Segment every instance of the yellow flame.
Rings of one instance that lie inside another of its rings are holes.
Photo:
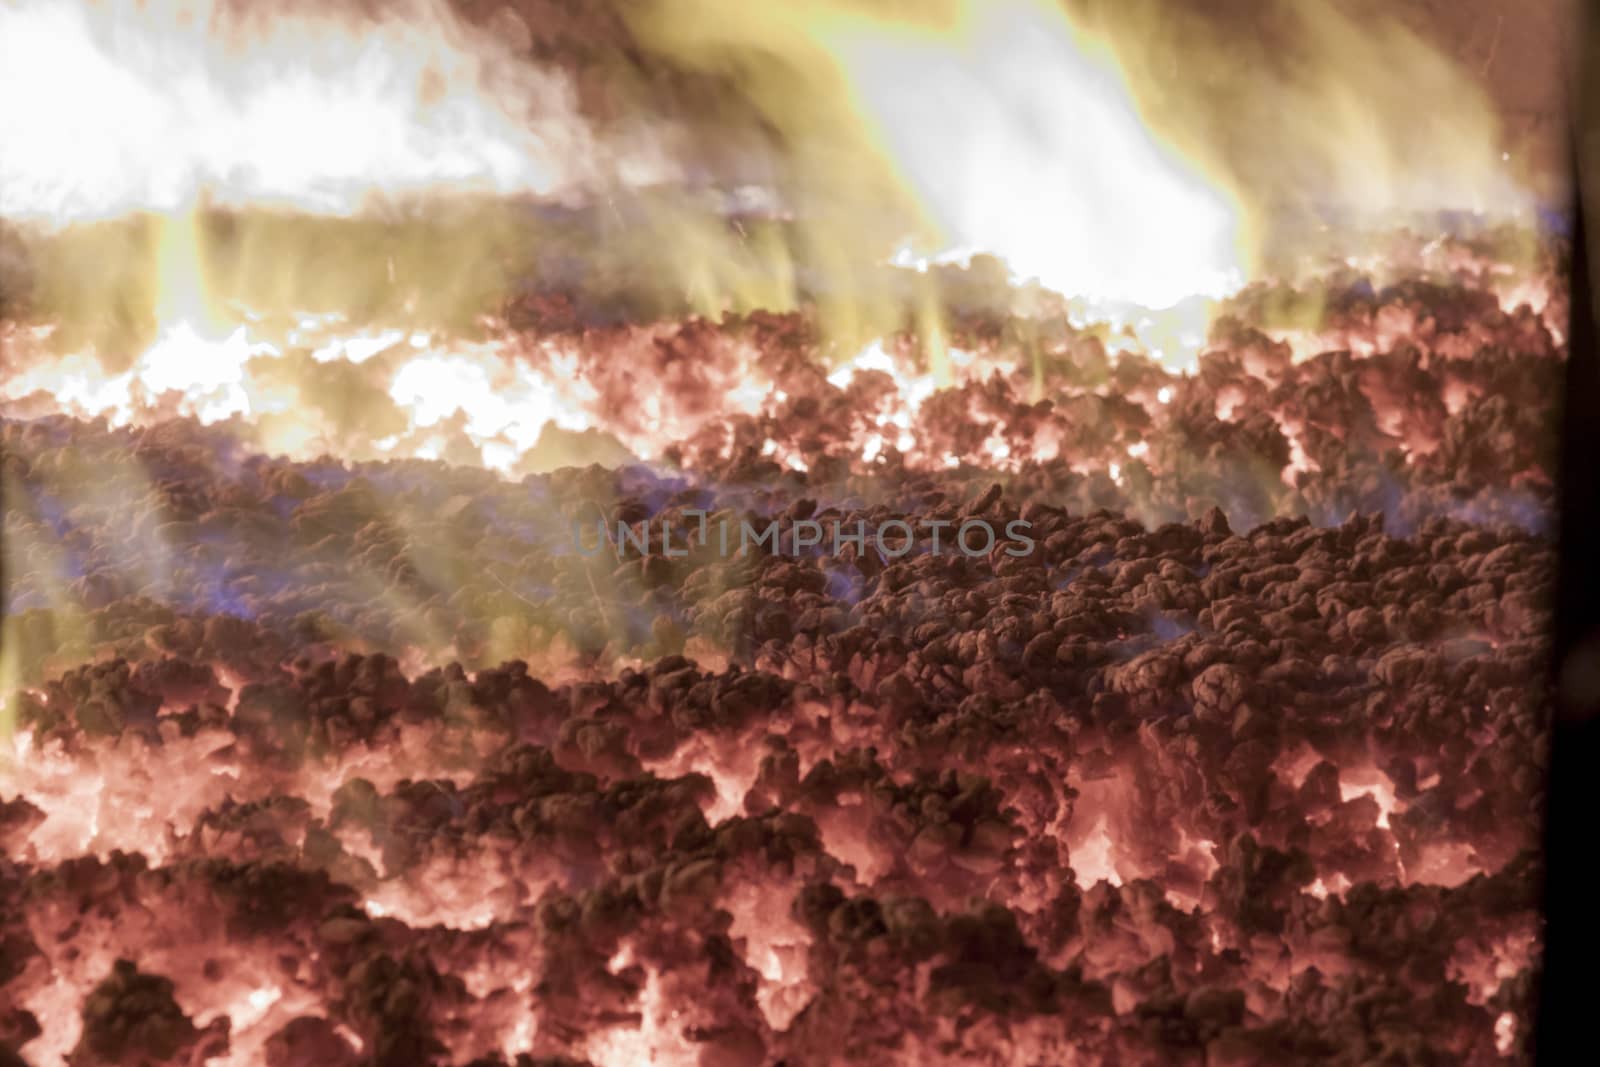
[[[995,253],[1022,277],[1036,278],[1058,292],[1095,300],[1162,308],[1198,294],[1222,295],[1243,283],[1237,211],[1225,195],[1158,141],[1140,117],[1119,71],[1073,27],[1058,7],[1043,0],[968,0],[954,29],[929,35],[876,26],[833,34],[832,44],[879,139],[942,233],[945,249]]]
[[[1239,207],[1226,187],[1181,156],[1145,122],[1108,48],[1084,35],[1049,0],[937,0],[919,5],[821,0],[785,5],[752,5],[726,0],[662,0],[633,13],[635,32],[653,49],[732,84],[775,133],[782,198],[795,212],[792,255],[828,279],[828,291],[818,298],[823,328],[842,351],[854,351],[887,332],[914,325],[936,377],[948,383],[937,284],[925,274],[896,296],[873,286],[867,265],[885,263],[921,267],[986,253],[1005,261],[1013,275],[1086,301],[1095,309],[1166,308],[1197,297],[1225,295],[1242,284],[1250,263]]]
[[[1401,21],[1361,0],[1314,0],[1257,11],[1228,5],[1191,9],[1153,0],[813,0],[758,6],[729,0],[658,0],[629,10],[637,34],[650,48],[721,81],[741,103],[759,112],[782,161],[778,182],[797,219],[794,252],[854,296],[823,315],[851,352],[870,339],[842,327],[885,320],[858,266],[882,255],[886,234],[899,234],[899,263],[924,264],[987,252],[1101,313],[1137,306],[1162,309],[1198,296],[1225,294],[1259,272],[1266,248],[1299,241],[1303,211],[1389,227],[1415,213],[1472,211],[1527,218],[1531,203],[1485,91],[1471,75]],[[1168,362],[1190,358],[1199,343],[1192,309],[1155,329]],[[737,127],[740,110],[731,106],[716,119]]]
[[[345,213],[364,205],[374,194],[401,195],[439,191],[504,194],[564,192],[587,178],[599,147],[578,115],[571,84],[515,55],[505,40],[467,26],[438,0],[411,0],[386,8],[386,18],[362,21],[345,8],[332,13],[304,7],[257,18],[220,0],[108,0],[70,5],[47,0],[13,0],[0,12],[0,215],[51,220],[109,218],[131,210],[175,211],[208,188],[223,202]],[[652,173],[645,148],[613,171]]]
[[[1157,0],[1070,0],[1075,20],[1109,42],[1144,115],[1184,150],[1240,190],[1257,240],[1291,213],[1310,210],[1384,225],[1399,215],[1448,211],[1517,215],[1531,208],[1519,162],[1508,152],[1501,124],[1482,82],[1395,13],[1371,0],[1306,0],[1266,7],[1175,5]]]
[[[659,181],[671,173],[657,143],[665,130],[602,134],[580,115],[570,80],[530,62],[516,36],[469,25],[442,0],[400,0],[364,17],[357,8],[276,7],[268,18],[225,0],[7,0],[0,11],[0,217],[20,223],[35,311],[63,328],[58,347],[91,355],[105,366],[94,392],[98,407],[111,406],[133,379],[110,383],[142,358],[158,389],[194,370],[213,418],[241,410],[238,367],[258,350],[222,312],[235,304],[271,314],[312,309],[358,320],[425,318],[435,326],[464,327],[500,304],[507,277],[532,255],[532,229],[513,230],[522,197],[555,198]],[[425,218],[403,210],[425,203]]]
[[[159,321],[170,324],[186,323],[206,336],[219,336],[226,332],[226,321],[210,295],[203,256],[197,209],[192,208],[163,221],[157,252],[157,272],[159,280],[157,315]]]
[[[506,278],[559,245],[507,202],[429,202],[425,218],[363,216],[374,199],[446,192],[543,195],[651,180],[652,147],[631,156],[579,117],[570,86],[453,15],[440,0],[409,0],[381,21],[296,10],[254,22],[218,0],[104,0],[75,5],[9,0],[0,19],[0,214],[79,225],[27,244],[40,312],[61,326],[49,348],[67,357],[23,362],[0,383],[4,399],[46,388],[63,409],[129,422],[171,389],[184,395],[165,409],[211,421],[247,413],[267,447],[315,453],[322,426],[363,422],[361,457],[448,454],[463,434],[488,466],[513,472],[548,423],[576,430],[590,424],[575,359],[518,350],[523,338],[467,341],[504,294]],[[958,378],[938,271],[885,280],[884,263],[918,266],[984,251],[1067,295],[1075,323],[1106,321],[1176,368],[1204,345],[1212,302],[1251,273],[1264,220],[1285,200],[1353,202],[1381,209],[1514,203],[1488,104],[1461,73],[1392,19],[1353,20],[1330,0],[1312,0],[1269,18],[1268,48],[1220,21],[1139,0],[1073,2],[1071,18],[1052,0],[806,0],[780,5],[728,0],[659,0],[627,9],[634,30],[655,58],[714,75],[727,90],[710,108],[740,152],[761,142],[736,115],[755,111],[779,160],[768,191],[790,220],[734,223],[695,195],[661,192],[599,234],[581,228],[558,243],[607,277],[613,262],[636,260],[652,288],[638,316],[794,308],[814,299],[820,327],[842,357],[914,332],[930,390]],[[298,338],[245,320],[238,308],[267,315],[312,312]],[[658,440],[686,428],[641,404]],[[886,423],[872,452],[901,444],[909,428]]]

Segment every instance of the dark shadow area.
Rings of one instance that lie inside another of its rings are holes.
[[[1561,469],[1560,576],[1556,597],[1553,654],[1558,692],[1548,771],[1545,855],[1545,935],[1536,1032],[1536,1063],[1569,1064],[1592,1057],[1593,1023],[1594,965],[1600,954],[1600,910],[1596,909],[1594,881],[1595,819],[1600,806],[1595,777],[1600,764],[1600,551],[1600,486],[1594,466],[1600,457],[1600,367],[1592,276],[1591,206],[1586,206],[1590,128],[1594,117],[1587,90],[1593,79],[1591,25],[1577,27],[1586,46],[1574,114],[1574,207],[1570,352],[1565,378]]]

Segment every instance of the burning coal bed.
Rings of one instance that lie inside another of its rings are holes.
[[[1194,367],[1182,374],[1063,319],[950,310],[948,382],[934,388],[917,346],[890,339],[843,369],[827,360],[804,313],[642,326],[523,323],[512,330],[567,346],[593,401],[569,465],[543,473],[485,469],[464,429],[442,459],[273,458],[245,412],[212,423],[150,411],[87,419],[45,390],[9,399],[3,440],[11,737],[0,790],[0,1058],[6,1064],[630,1065],[1499,1063],[1524,1059],[1539,932],[1537,822],[1544,761],[1553,417],[1563,355],[1561,295],[1529,308],[1468,257],[1455,273],[1374,286],[1352,270],[1296,291],[1259,286],[1233,298]],[[742,552],[716,543],[727,521],[779,534]],[[649,460],[600,466],[581,456],[600,436]],[[1030,538],[978,546],[953,534],[973,520]],[[1271,328],[1286,301],[1320,309],[1314,328]],[[718,390],[731,377],[764,383],[754,405]],[[502,358],[522,366],[547,350],[507,338]],[[819,545],[794,547],[809,521],[824,529]]]

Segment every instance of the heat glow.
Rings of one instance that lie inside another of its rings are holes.
[[[930,252],[946,257],[985,251],[998,256],[1019,276],[1100,304],[1166,308],[1198,294],[1222,297],[1243,283],[1238,210],[1226,195],[1158,138],[1142,120],[1119,68],[1070,24],[1059,6],[1037,0],[1007,0],[999,3],[965,3],[954,29],[944,34],[868,25],[839,30],[831,42],[869,124],[890,159],[936,225],[945,246]]]
[[[504,40],[470,28],[436,0],[405,0],[382,19],[364,22],[346,9],[281,9],[264,19],[220,0],[109,0],[80,4],[16,0],[0,10],[0,216],[59,223],[140,211],[181,212],[203,190],[221,202],[346,214],[381,197],[435,193],[552,194],[571,189],[597,157],[591,129],[577,118],[571,87],[562,79],[518,59]]]

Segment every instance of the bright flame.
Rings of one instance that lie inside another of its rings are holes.
[[[1122,880],[1117,870],[1113,854],[1115,845],[1106,817],[1101,816],[1082,845],[1072,850],[1071,865],[1078,883],[1084,887],[1091,887],[1101,881],[1106,881],[1115,886],[1122,886]]]
[[[228,201],[343,213],[359,208],[374,192],[413,194],[436,191],[552,194],[574,183],[595,150],[567,83],[517,58],[507,42],[466,26],[437,0],[412,0],[395,16],[362,24],[348,13],[274,12],[271,20],[247,18],[217,0],[104,0],[93,5],[21,0],[0,11],[0,215],[52,220],[112,217],[131,210],[177,211],[206,188]]]
[[[1093,51],[1057,6],[1038,0],[1001,0],[990,3],[967,2],[954,33],[922,33],[867,25],[838,35],[832,45],[887,153],[939,228],[947,247],[987,251],[1004,259],[1013,271],[1065,294],[1096,300],[1164,308],[1197,294],[1223,296],[1243,283],[1236,208],[1192,168],[1159,142],[1142,121],[1118,69]]]
[[[1392,783],[1379,772],[1362,773],[1356,772],[1341,772],[1340,779],[1341,800],[1346,803],[1364,795],[1371,796],[1380,808],[1376,823],[1379,828],[1388,829],[1390,825],[1389,817],[1396,809],[1396,794]]]
[[[1409,19],[1392,5],[1305,0],[1253,12],[1244,23],[1240,5],[1174,5],[1163,0],[1084,0],[1074,5],[1085,26],[1111,42],[1145,115],[1195,157],[1206,160],[1248,194],[1252,225],[1263,236],[1294,209],[1382,223],[1413,213],[1473,211],[1516,216],[1530,207],[1483,82],[1411,27],[1424,20]],[[1444,29],[1453,20],[1427,20]]]
[[[1509,1055],[1515,1044],[1517,1029],[1517,1016],[1511,1012],[1502,1012],[1496,1019],[1494,1030],[1497,1051],[1502,1055]]]

